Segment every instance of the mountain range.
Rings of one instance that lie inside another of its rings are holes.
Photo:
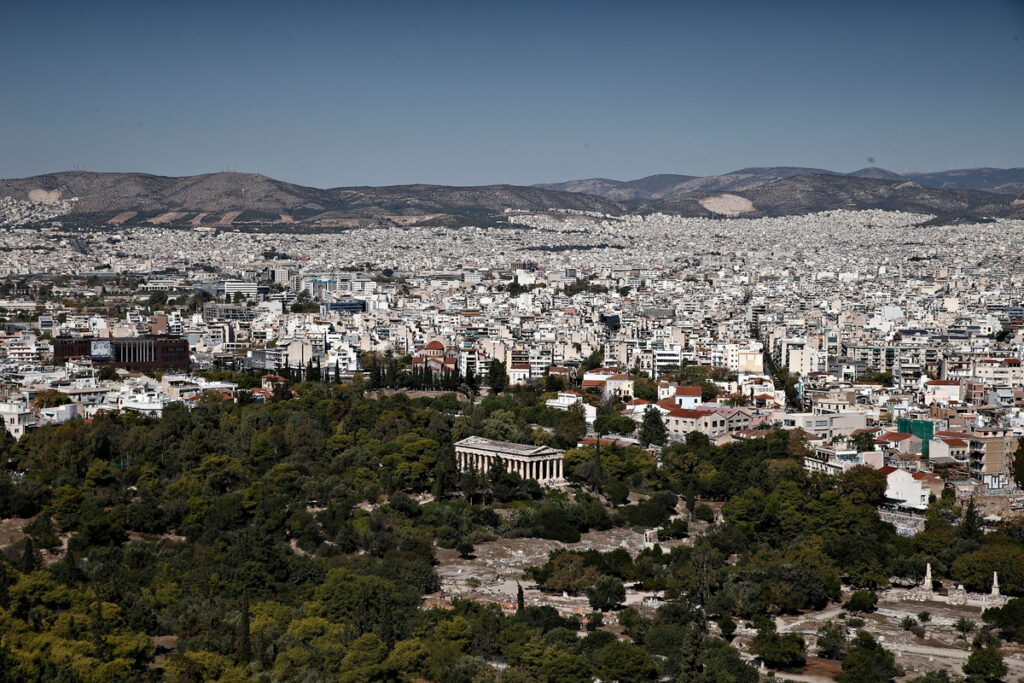
[[[674,197],[687,192],[704,190],[715,191],[734,191],[750,189],[781,179],[807,174],[844,176],[895,181],[910,181],[924,186],[942,189],[979,190],[1013,195],[1024,190],[1024,168],[999,169],[993,168],[977,168],[924,173],[897,173],[881,168],[871,167],[845,174],[821,169],[798,167],[753,167],[713,176],[697,176],[662,174],[626,181],[598,178],[536,185],[545,189],[570,191],[602,196],[613,200],[658,199]]]
[[[1024,218],[1024,169],[978,169],[901,175],[875,167],[847,174],[796,167],[749,168],[718,176],[657,175],[630,181],[595,179],[532,186],[500,185],[461,187],[416,184],[376,187],[365,186],[322,189],[287,183],[258,174],[226,172],[183,177],[168,177],[137,173],[67,172],[0,181],[0,197],[46,201],[77,197],[71,215],[61,217],[66,224],[125,226],[147,224],[325,230],[389,221],[396,224],[487,225],[501,220],[506,210],[572,210],[615,214],[660,212],[692,216],[773,216],[802,214],[834,209],[888,209],[934,214],[945,222],[1000,217]]]

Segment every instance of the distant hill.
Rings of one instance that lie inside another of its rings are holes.
[[[549,189],[589,193],[617,200],[666,198],[698,190],[721,191],[733,191],[751,188],[782,178],[809,173],[831,173],[825,170],[797,167],[752,167],[717,176],[692,176],[664,174],[628,181],[619,181],[600,179],[541,185],[537,186]]]
[[[785,178],[808,174],[837,175],[898,181],[911,180],[917,184],[941,189],[978,190],[1008,194],[1016,194],[1024,189],[1024,168],[1002,169],[983,168],[924,173],[899,174],[882,168],[871,167],[845,174],[819,169],[799,167],[751,167],[720,175],[699,177],[666,174],[630,181],[598,179],[539,185],[544,188],[592,194],[616,200],[668,198],[694,191],[737,191],[754,188]],[[670,179],[666,181],[651,183],[651,179]]]
[[[620,181],[598,178],[560,183],[535,185],[540,188],[559,191],[576,192],[596,195],[615,200],[626,200],[672,196],[683,190],[687,181],[695,180],[695,176],[668,174],[661,174],[630,181]]]
[[[882,168],[874,167],[869,167],[847,174],[855,177],[902,181],[907,179],[906,177],[897,173]]]
[[[202,221],[223,220],[222,214],[237,212],[241,219],[318,222],[387,217],[453,215],[461,216],[500,213],[507,208],[529,210],[562,209],[616,213],[623,209],[619,204],[598,196],[511,185],[464,187],[413,185],[320,189],[286,183],[262,175],[226,172],[184,177],[168,177],[134,173],[100,173],[75,171],[0,181],[0,195],[24,200],[45,193],[50,199],[79,197],[73,213],[108,220],[123,212],[137,212],[127,223],[151,220],[162,212],[181,213],[172,219],[177,222],[191,221],[201,214],[214,214]]]
[[[926,187],[907,180],[899,181],[830,174],[801,174],[745,190],[727,193],[698,192],[682,194],[668,199],[651,200],[637,206],[637,210],[696,215],[716,215],[707,209],[709,197],[736,197],[750,201],[750,210],[737,214],[748,216],[769,216],[798,215],[836,209],[878,209],[933,214],[946,221],[979,219],[991,217],[1024,217],[1024,204],[1013,206],[1011,198],[1001,194],[971,190],[948,190]]]
[[[1008,194],[1015,194],[1024,190],[1024,167],[1007,169],[987,168],[964,169],[926,173],[905,173],[904,176],[920,184],[943,189],[984,190]]]
[[[0,180],[0,195],[24,200],[32,190],[59,190],[62,198],[79,197],[75,211],[85,213],[111,211],[187,210],[222,211],[245,209],[272,211],[300,208],[326,209],[333,199],[328,192],[278,181],[262,175],[226,172],[183,177],[169,177],[138,173],[106,173],[71,171],[11,180]]]
[[[928,187],[882,169],[866,169],[847,175],[824,172],[799,173],[796,167],[748,168],[713,178],[659,175],[624,183],[595,179],[586,187],[614,190],[620,199],[553,188],[566,185],[535,187],[508,185],[458,187],[420,184],[376,187],[313,188],[287,183],[258,174],[218,173],[179,178],[129,173],[66,172],[12,180],[0,180],[0,196],[41,201],[78,197],[71,215],[61,217],[66,224],[128,226],[141,224],[227,226],[255,229],[322,230],[385,221],[399,224],[456,225],[488,225],[501,220],[506,209],[532,211],[565,209],[613,214],[662,212],[691,216],[770,216],[803,214],[833,209],[889,209],[934,214],[944,221],[975,220],[990,217],[1024,217],[1024,192],[1017,196],[984,191]],[[1000,181],[1006,176],[988,175]]]

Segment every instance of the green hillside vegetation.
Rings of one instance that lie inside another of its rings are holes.
[[[372,396],[360,380],[344,384],[300,383],[267,404],[207,397],[192,409],[173,403],[159,420],[128,413],[40,428],[18,442],[0,441],[0,462],[24,478],[0,475],[0,517],[32,518],[22,538],[0,560],[0,670],[15,680],[92,681],[132,680],[545,681],[608,680],[757,681],[757,671],[709,627],[711,620],[726,624],[822,607],[839,599],[841,584],[869,590],[886,584],[891,575],[920,578],[928,561],[936,573],[978,589],[997,568],[1005,593],[1024,594],[1024,526],[1008,524],[986,535],[976,523],[957,524],[960,512],[947,498],[932,504],[926,531],[909,540],[881,521],[872,505],[875,481],[859,472],[837,481],[803,471],[804,442],[799,432],[769,431],[765,438],[716,448],[699,434],[662,450],[660,463],[639,447],[579,448],[566,453],[566,474],[580,488],[554,492],[496,467],[486,474],[456,471],[453,442],[472,434],[527,443],[548,439],[573,446],[577,425],[544,406],[540,389],[512,389],[470,405],[460,393],[413,399],[404,394]],[[440,588],[435,547],[460,549],[498,538],[537,537],[573,542],[589,530],[631,526],[695,533],[702,529],[693,546],[630,554],[558,551],[528,573],[541,590],[585,594],[597,610],[619,610],[623,586],[665,591],[667,601],[655,612],[619,611],[629,643],[600,628],[579,639],[580,620],[560,617],[552,608],[523,607],[510,616],[497,607],[459,601],[452,610],[421,608],[421,598]],[[685,498],[724,503],[722,523],[670,523]],[[788,661],[803,661],[803,645],[765,631],[758,643],[769,653],[786,644]],[[67,548],[44,566],[42,550],[59,549],[64,539]],[[414,499],[431,492],[431,503]]]

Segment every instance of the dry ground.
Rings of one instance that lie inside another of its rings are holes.
[[[756,209],[750,200],[740,196],[731,194],[721,194],[700,199],[699,202],[705,209],[722,215],[731,216],[735,216],[744,213],[752,212]]]
[[[120,225],[126,221],[129,220],[137,215],[137,212],[133,211],[126,211],[118,214],[107,221],[108,224],[115,225]]]

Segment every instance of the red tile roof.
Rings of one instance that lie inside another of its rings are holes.
[[[889,432],[876,439],[876,442],[898,442],[906,440],[912,437],[912,434],[893,432]]]

